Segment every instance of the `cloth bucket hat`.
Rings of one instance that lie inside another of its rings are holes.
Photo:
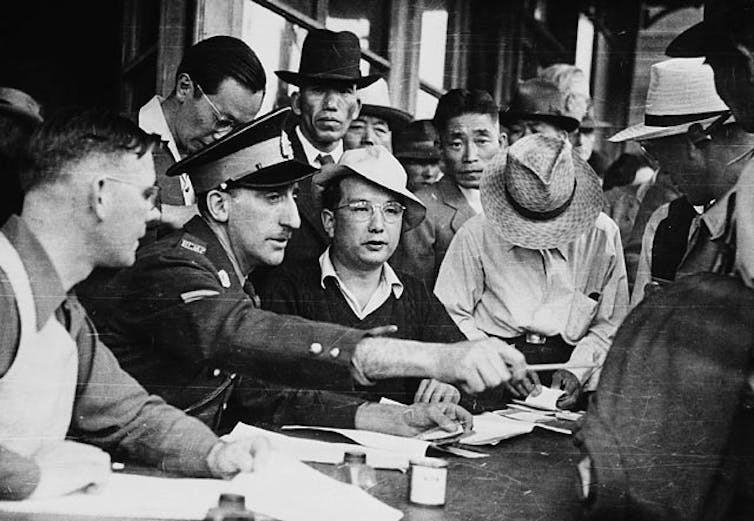
[[[242,126],[210,145],[186,157],[169,168],[165,175],[172,176],[188,173],[197,194],[216,188],[227,186],[240,186],[252,188],[271,188],[287,185],[311,176],[317,170],[307,164],[295,160],[291,144],[283,128],[284,123],[291,113],[291,109],[287,107],[264,115]]]
[[[417,120],[412,122],[406,127],[393,135],[393,153],[396,158],[401,159],[412,159],[426,161],[439,161],[441,156],[439,148],[437,144],[439,140],[438,134],[431,120]]]
[[[566,115],[565,102],[563,95],[555,84],[547,80],[539,78],[533,78],[520,83],[508,108],[500,114],[500,124],[507,125],[522,120],[536,120],[546,122],[568,132],[576,130],[579,126],[579,120]]]
[[[325,166],[311,178],[316,188],[315,193],[318,203],[321,207],[321,194],[326,187],[336,179],[351,175],[357,175],[399,196],[406,208],[404,219],[404,229],[411,229],[418,225],[425,217],[426,209],[423,203],[411,192],[406,188],[407,180],[407,175],[403,167],[398,161],[387,149],[380,145],[375,145],[362,148],[345,151],[337,163]]]
[[[589,165],[580,158],[567,140],[533,133],[517,141],[507,149],[507,153],[501,152],[487,165],[481,185],[481,201],[486,217],[497,227],[503,238],[514,245],[530,249],[547,249],[565,245],[575,240],[592,227],[602,208],[603,198],[599,180]]]
[[[384,78],[380,78],[370,85],[358,91],[357,95],[361,102],[361,106],[360,115],[377,117],[386,120],[391,130],[394,131],[407,125],[413,118],[411,114],[405,111],[392,107],[387,83]]]
[[[282,80],[295,85],[300,86],[302,82],[313,81],[329,81],[352,82],[359,88],[365,87],[380,79],[379,75],[362,76],[359,68],[361,56],[361,51],[359,41],[356,35],[348,31],[336,32],[324,29],[316,29],[309,32],[303,42],[298,72],[288,71],[276,71],[276,75]]]
[[[704,62],[703,58],[675,58],[651,65],[650,78],[645,109],[644,122],[627,128],[611,137],[610,142],[623,142],[629,140],[645,140],[682,134],[686,132],[692,124],[697,123],[705,127],[713,122],[729,109],[716,92],[712,68]]]

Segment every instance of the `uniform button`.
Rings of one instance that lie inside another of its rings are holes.
[[[227,410],[228,405],[227,402],[222,404],[222,410]]]
[[[237,374],[236,373],[232,373],[231,375],[230,373],[230,379],[232,380],[236,378],[237,376]]]
[[[314,355],[318,355],[322,353],[323,349],[323,347],[321,343],[315,342],[311,344],[309,348],[309,352]]]
[[[329,351],[329,353],[332,358],[336,358],[338,357],[340,353],[340,349],[336,347]]]
[[[214,369],[212,374],[214,377],[218,377],[221,373],[221,370],[216,368],[217,369]]]

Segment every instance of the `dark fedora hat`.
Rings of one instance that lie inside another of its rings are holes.
[[[730,53],[734,48],[737,39],[744,35],[750,34],[752,21],[754,21],[754,2],[750,0],[706,0],[703,21],[687,29],[670,42],[666,50],[666,55],[672,57],[697,57],[720,53]]]
[[[440,160],[440,151],[437,144],[439,140],[438,133],[430,120],[417,120],[412,122],[406,127],[393,134],[393,153],[396,158],[401,159],[411,159],[431,162]]]
[[[356,35],[348,31],[336,32],[324,29],[316,29],[310,31],[303,42],[298,72],[288,71],[276,71],[276,75],[282,80],[297,86],[306,81],[327,81],[354,82],[358,88],[362,88],[373,83],[379,79],[380,75],[362,76],[359,67],[361,56],[361,51],[359,41]]]
[[[576,130],[579,126],[579,121],[572,117],[566,116],[564,97],[556,85],[550,81],[539,78],[533,78],[520,83],[508,108],[499,115],[501,124],[506,125],[522,120],[536,120],[546,122],[568,132]]]
[[[238,128],[212,144],[188,156],[170,167],[166,173],[167,177],[188,173],[197,194],[213,189],[235,186],[261,189],[285,186],[313,175],[316,169],[307,164],[294,160],[291,144],[283,130],[284,122],[291,112],[291,108],[287,107],[264,115]]]

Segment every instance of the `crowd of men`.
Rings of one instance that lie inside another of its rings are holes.
[[[255,53],[242,41],[222,35],[187,48],[169,97],[156,96],[140,109],[137,123],[103,110],[67,109],[42,117],[38,103],[20,91],[0,87],[1,167],[13,183],[0,245],[0,499],[56,496],[107,480],[111,455],[186,475],[228,477],[263,464],[267,449],[263,440],[220,441],[237,423],[329,425],[413,436],[433,428],[471,427],[471,414],[540,392],[542,384],[563,390],[558,407],[589,410],[578,439],[587,456],[580,465],[585,501],[596,517],[637,511],[657,519],[711,511],[712,496],[723,515],[746,511],[754,496],[748,480],[746,391],[750,385],[752,278],[754,269],[754,42],[745,25],[754,23],[754,2],[708,2],[705,22],[681,35],[667,50],[674,58],[652,65],[644,122],[615,134],[613,142],[636,141],[683,195],[649,209],[641,228],[635,282],[623,254],[627,233],[607,215],[593,145],[594,119],[585,75],[573,65],[556,64],[520,84],[503,111],[488,92],[455,87],[440,97],[433,119],[414,121],[411,114],[392,106],[385,79],[360,73],[360,43],[353,33],[312,29],[304,40],[298,70],[274,73],[295,88],[288,106],[260,116],[267,75]],[[661,473],[658,466],[605,461],[608,454],[644,454],[684,452],[684,423],[668,418],[693,414],[707,422],[696,443],[714,463],[690,485],[648,490],[628,485],[625,477],[639,468]],[[618,413],[644,399],[643,385],[656,385],[642,413],[653,421],[655,436],[634,431]],[[696,393],[710,398],[688,402],[684,371],[704,379]],[[526,367],[538,363],[561,363],[562,369],[537,374]],[[728,403],[713,414],[699,406],[729,395]],[[724,495],[714,480],[724,472],[731,486]],[[694,492],[703,499],[680,506],[677,499]],[[636,369],[649,360],[658,362],[649,375]],[[707,360],[694,366],[703,343]],[[384,396],[406,406],[381,403]],[[725,381],[717,387],[704,378]]]

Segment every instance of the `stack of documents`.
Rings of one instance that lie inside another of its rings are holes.
[[[283,521],[351,521],[356,518],[368,521],[396,521],[402,518],[402,512],[386,505],[357,487],[339,482],[283,454],[273,451],[267,465],[258,472],[240,474],[232,480],[160,478],[116,473],[94,494],[81,492],[54,499],[0,502],[0,512],[47,513],[78,516],[180,519],[203,519],[211,507],[216,506],[220,493],[233,493],[245,495],[248,510]]]

